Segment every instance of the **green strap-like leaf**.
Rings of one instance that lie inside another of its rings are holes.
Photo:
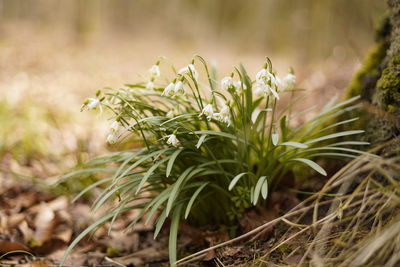
[[[337,126],[341,125],[355,121],[359,119],[357,116],[356,118],[354,118],[346,120],[341,121],[328,126],[320,130],[319,132],[321,132],[325,130],[333,128]]]
[[[333,153],[317,153],[309,155],[307,156],[310,157],[326,156],[339,157],[355,158],[360,157],[355,155],[343,153],[335,153],[331,152]]]
[[[328,145],[329,146],[335,146],[350,145],[370,145],[370,143],[369,142],[357,141],[343,141],[345,142],[340,142]]]
[[[199,149],[202,144],[205,140],[205,139],[207,136],[207,134],[203,134],[199,139],[197,145],[196,143],[196,148]]]
[[[254,194],[253,203],[255,205],[257,204],[259,196],[261,192],[261,189],[264,184],[264,181],[265,183],[267,177],[265,176],[261,176],[258,180],[254,190]]]
[[[174,163],[179,154],[183,151],[183,149],[179,149],[175,151],[171,156],[168,162],[166,170],[166,176],[167,178],[170,174]]]
[[[147,160],[152,158],[153,157],[157,157],[164,153],[165,152],[171,148],[167,148],[165,149],[164,149],[153,152],[152,153],[143,155],[143,157],[141,158],[129,167],[121,174],[120,173],[119,177],[123,177],[130,171],[135,168],[139,167],[141,163],[142,163]],[[118,178],[118,177],[114,179],[117,180]]]
[[[192,196],[189,202],[188,203],[187,208],[186,206],[185,217],[184,217],[186,220],[190,212],[192,205],[193,207],[194,202],[199,194],[203,189],[206,186],[211,182],[207,182],[205,183],[198,188]]]
[[[135,193],[136,194],[138,194],[141,189],[146,182],[147,180],[154,171],[162,164],[170,158],[170,156],[169,156],[162,159],[156,163],[150,168],[149,169],[143,178],[142,178],[140,183]]]
[[[169,244],[168,248],[169,252],[170,266],[172,267],[176,267],[177,255],[177,240],[180,217],[182,206],[183,205],[178,205],[174,211],[174,212],[172,216],[170,229],[169,238]]]
[[[244,172],[242,173],[241,173],[235,176],[230,183],[228,187],[228,190],[231,191],[236,184],[244,175],[249,174],[249,172]]]
[[[87,192],[100,185],[111,181],[112,179],[112,177],[108,177],[110,178],[104,178],[88,186],[79,193],[72,201],[72,203],[73,203],[83,195]]]
[[[166,212],[167,216],[168,216],[171,210],[175,199],[178,193],[178,190],[180,186],[183,182],[184,180],[195,167],[196,166],[192,166],[192,167],[187,168],[178,178],[176,182],[172,185],[173,188],[167,202]]]
[[[297,158],[289,160],[292,161],[298,161],[306,164],[313,169],[319,173],[325,176],[327,175],[326,171],[316,163],[315,162],[308,159],[302,158]]]
[[[263,183],[261,190],[261,194],[264,199],[266,199],[268,195],[268,181],[266,178],[265,181]]]
[[[351,135],[359,134],[364,132],[364,130],[351,130],[349,131],[345,131],[332,134],[320,137],[306,142],[303,144],[310,144],[325,140],[339,137]]]
[[[214,135],[218,136],[225,137],[232,140],[237,141],[244,143],[246,143],[247,142],[243,139],[237,137],[237,136],[227,133],[223,132],[219,132],[210,130],[203,130],[201,131],[195,131],[194,134],[201,134]]]
[[[158,235],[167,217],[166,214],[166,210],[165,208],[158,218],[157,221],[153,237],[155,240]]]
[[[285,142],[278,145],[281,146],[289,146],[297,148],[308,148],[308,146],[302,143],[289,141],[290,142]]]
[[[277,133],[273,133],[271,136],[272,142],[275,147],[278,143],[279,139],[279,135]]]

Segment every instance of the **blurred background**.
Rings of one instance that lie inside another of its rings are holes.
[[[234,66],[241,62],[254,74],[263,64],[265,56],[270,57],[279,73],[284,74],[290,66],[295,69],[300,87],[310,89],[311,102],[324,102],[332,96],[343,92],[368,49],[374,43],[374,28],[385,11],[385,1],[381,0],[192,0],[67,0],[0,0],[0,164],[2,170],[12,170],[16,173],[32,173],[36,176],[56,176],[61,170],[83,162],[94,155],[104,152],[107,148],[105,144],[107,117],[92,113],[80,113],[80,105],[86,97],[94,95],[96,90],[105,86],[117,87],[129,82],[142,81],[141,75],[161,56],[166,56],[179,68],[188,63],[194,54],[200,54],[208,61],[217,65],[221,76],[228,74]]]

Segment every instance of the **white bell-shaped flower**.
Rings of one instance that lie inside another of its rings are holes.
[[[116,133],[114,132],[118,132],[120,125],[118,121],[114,121],[110,126],[110,131]]]
[[[179,141],[176,136],[175,134],[171,134],[170,136],[169,134],[169,137],[167,141],[167,144],[169,144],[175,147],[178,147],[180,142]]]
[[[153,90],[154,88],[154,83],[152,81],[148,81],[150,82],[147,82],[145,88],[149,90]]]
[[[200,115],[199,116],[205,115],[209,121],[210,119],[211,121],[212,116],[213,118],[214,112],[213,108],[211,104],[207,104],[203,109]]]
[[[106,139],[109,144],[113,144],[116,143],[116,142],[118,138],[116,134],[116,133],[113,132],[109,134]]]
[[[173,96],[175,92],[175,83],[171,82],[164,90],[162,94],[162,96]]]
[[[228,77],[224,77],[221,81],[221,88],[224,90],[233,89],[231,88],[235,87],[235,83],[232,77],[230,76],[226,76]]]
[[[190,75],[191,73],[196,81],[197,81],[199,76],[199,75],[194,65],[193,64],[189,64],[188,66],[181,68],[178,72],[178,74],[184,75],[185,74]]]
[[[99,99],[95,98],[88,98],[88,101],[87,106],[86,104],[88,110],[95,109],[98,107],[99,107],[100,103]]]
[[[214,113],[214,117],[215,115],[218,119],[220,121],[226,123],[229,127],[231,123],[230,114],[230,109],[228,105],[224,104],[221,109],[219,113]]]
[[[290,73],[283,78],[281,83],[282,87],[282,90],[289,90],[293,89],[296,81],[296,76],[294,74]]]
[[[183,88],[183,83],[182,81],[178,81],[178,83],[177,81],[174,88],[174,92],[175,96],[184,95],[185,93],[184,86]]]
[[[150,75],[154,77],[159,77],[160,75],[160,69],[158,65],[153,65],[149,70]]]

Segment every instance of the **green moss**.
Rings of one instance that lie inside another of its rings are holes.
[[[390,37],[391,26],[390,19],[388,15],[385,15],[380,21],[379,25],[377,28],[375,36],[375,40],[378,42],[384,41],[386,40],[389,35]]]
[[[370,51],[367,55],[365,61],[364,59],[363,65],[360,71],[356,73],[356,74],[351,82],[349,87],[346,92],[345,99],[350,98],[359,95],[363,95],[364,81],[367,76],[374,75],[379,75],[379,67],[382,61],[386,55],[386,45],[382,42],[376,44]]]
[[[379,94],[379,98],[378,105],[387,111],[393,111],[400,106],[400,55],[392,59],[389,63],[387,67],[383,71],[381,77],[377,83],[377,87]]]

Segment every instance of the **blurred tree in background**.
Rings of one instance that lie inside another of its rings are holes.
[[[240,50],[264,51],[288,54],[301,61],[308,61],[318,58],[334,55],[341,58],[351,55],[361,56],[366,44],[372,41],[373,21],[383,13],[385,0],[337,0],[333,1],[309,0],[292,0],[288,1],[272,0],[254,0],[250,1],[234,0],[173,0],[169,1],[149,0],[138,0],[134,1],[124,0],[77,0],[63,1],[41,0],[0,0],[0,22],[2,26],[17,22],[22,26],[28,24],[43,30],[53,30],[61,32],[77,42],[87,42],[95,39],[148,38],[149,42],[163,42],[167,39],[171,40],[178,46],[184,47],[201,42],[211,45],[217,43]]]

